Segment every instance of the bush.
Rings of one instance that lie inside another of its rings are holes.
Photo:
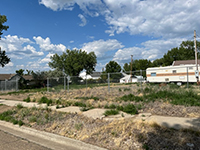
[[[125,95],[120,98],[121,100],[126,101],[133,101],[137,102],[144,101],[143,97],[136,96],[132,94],[128,94],[130,95]]]
[[[138,114],[138,112],[136,108],[133,104],[127,104],[129,105],[125,105],[123,108],[123,112],[127,112],[126,113],[134,115],[134,114]]]
[[[75,101],[74,106],[85,107],[86,107],[86,104],[81,102],[76,102]]]
[[[30,97],[27,98],[22,101],[28,102],[32,101],[30,99]]]
[[[25,123],[21,120],[18,121],[19,126],[25,125],[23,124]]]
[[[120,111],[113,109],[109,110],[106,110],[104,114],[106,116],[112,115],[116,115],[120,113],[118,112]]]
[[[18,105],[17,103],[17,109],[22,109],[23,107],[23,105],[19,103]]]
[[[38,102],[39,104],[44,103],[45,103],[49,106],[51,103],[52,105],[52,100],[50,98],[50,101],[47,97],[43,96]]]

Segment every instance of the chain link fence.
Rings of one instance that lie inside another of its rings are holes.
[[[0,81],[0,89],[2,92],[5,91],[18,91],[19,87],[18,84],[18,80],[14,80],[10,81],[6,80],[4,81]]]
[[[128,72],[110,73],[99,73],[99,76],[88,75],[82,76],[71,76],[59,77],[55,77],[47,78],[47,91],[49,92],[65,90],[69,91],[73,89],[88,88],[93,88],[101,86],[107,89],[108,92],[111,92],[111,87],[114,88],[113,84],[117,88],[118,86],[122,86],[123,84],[127,84],[136,83],[141,85],[142,87],[142,83],[145,82],[145,78],[146,72],[145,70],[141,70],[139,71]]]

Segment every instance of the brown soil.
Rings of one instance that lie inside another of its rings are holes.
[[[4,113],[2,112],[10,110],[14,107],[4,105],[0,105],[0,113]]]

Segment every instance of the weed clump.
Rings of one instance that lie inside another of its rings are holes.
[[[52,100],[47,98],[48,97],[43,96],[38,102],[39,104],[44,103],[48,104],[46,105],[48,106],[52,104]]]
[[[27,103],[31,101],[29,96],[28,98],[27,96],[27,98],[22,101],[28,102]]]
[[[116,115],[120,113],[118,112],[120,111],[113,109],[109,110],[106,110],[104,114],[106,116],[112,115]]]

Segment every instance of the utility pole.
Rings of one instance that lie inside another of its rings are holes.
[[[196,38],[196,30],[194,30],[194,38],[195,52],[195,58],[196,68],[195,75],[197,79],[197,85],[199,82],[199,77],[198,64],[197,51]]]
[[[132,59],[133,55],[131,55],[131,65],[130,74],[130,78],[132,84]]]

